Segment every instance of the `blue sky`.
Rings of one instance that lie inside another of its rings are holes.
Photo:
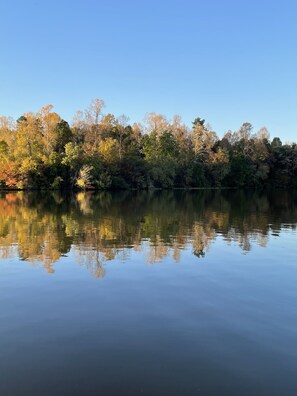
[[[132,122],[142,120],[147,112],[153,111],[164,114],[170,118],[178,112],[188,124],[198,115],[206,119],[221,137],[227,129],[236,130],[245,121],[251,121],[256,130],[265,125],[273,136],[278,136],[285,141],[297,140],[296,116],[297,112],[297,1],[247,0],[170,1],[154,0],[147,1],[117,0],[102,1],[80,0],[27,1],[0,0],[0,113],[17,117],[27,110],[35,111],[45,104],[52,103],[56,111],[69,122],[76,110],[86,108],[92,98],[101,97],[106,103],[105,113],[128,114]]]

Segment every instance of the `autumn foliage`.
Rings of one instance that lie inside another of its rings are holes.
[[[78,111],[70,125],[53,111],[53,105],[44,106],[36,113],[29,112],[24,114],[15,121],[8,117],[0,116],[0,187],[22,189],[61,189],[65,188],[86,189],[138,189],[188,187],[261,187],[266,186],[297,187],[297,147],[295,143],[283,144],[278,137],[270,140],[268,131],[265,127],[254,133],[251,123],[246,122],[236,131],[228,131],[221,139],[200,116],[195,119],[190,127],[183,123],[180,116],[175,115],[171,121],[160,114],[148,113],[143,124],[137,123],[131,124],[126,116],[117,117],[103,113],[104,101],[96,98],[85,111]]]

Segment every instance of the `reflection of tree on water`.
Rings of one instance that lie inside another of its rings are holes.
[[[20,259],[45,267],[49,272],[53,272],[53,264],[72,249],[77,262],[88,269],[96,277],[104,276],[106,262],[116,258],[125,261],[133,251],[144,253],[148,263],[154,264],[169,256],[177,263],[180,259],[181,251],[190,246],[194,255],[202,258],[211,247],[211,243],[220,235],[226,243],[236,243],[247,253],[255,243],[263,247],[267,245],[270,234],[278,235],[283,224],[293,229],[297,221],[297,201],[296,194],[283,191],[277,191],[269,194],[259,193],[246,193],[239,191],[176,191],[151,193],[145,192],[112,194],[106,193],[80,193],[75,196],[63,196],[57,193],[43,195],[17,192],[4,194],[0,197],[0,258],[8,258],[17,254]]]

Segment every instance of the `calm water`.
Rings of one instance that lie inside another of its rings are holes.
[[[55,193],[44,194],[2,193],[0,199],[0,396],[40,395],[45,396],[141,395],[296,396],[297,389],[297,194],[279,191],[270,194],[208,191],[186,192],[157,193],[80,194],[64,197]]]

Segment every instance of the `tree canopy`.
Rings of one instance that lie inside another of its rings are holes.
[[[185,126],[180,116],[175,115],[171,121],[161,114],[148,113],[143,123],[129,123],[129,118],[125,116],[116,117],[112,114],[103,114],[104,100],[94,99],[86,110],[77,112],[70,125],[55,112],[50,104],[43,107],[35,113],[29,112],[22,115],[15,121],[10,117],[0,116],[0,187],[22,189],[56,189],[67,188],[90,189],[133,189],[188,187],[250,187],[254,188],[273,185],[279,187],[297,187],[297,147],[295,143],[283,144],[278,137],[270,138],[268,130],[264,127],[254,133],[252,123],[244,122],[237,131],[227,131],[221,139],[199,115],[194,119],[191,127]]]

